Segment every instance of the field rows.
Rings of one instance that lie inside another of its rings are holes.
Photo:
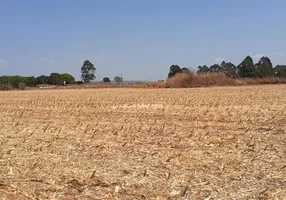
[[[10,198],[29,199],[71,199],[75,197],[79,199],[228,199],[283,199],[286,194],[286,86],[278,85],[274,86],[228,87],[185,89],[110,89],[14,91],[0,93],[0,195]]]

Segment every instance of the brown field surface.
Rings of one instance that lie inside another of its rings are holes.
[[[223,87],[187,89],[99,89],[14,91],[0,92],[0,199],[145,199],[258,199],[286,199],[286,85],[267,85],[265,86]]]

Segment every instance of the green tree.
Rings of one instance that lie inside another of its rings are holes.
[[[220,66],[220,72],[225,74],[226,76],[234,78],[235,77],[237,77],[237,72],[236,74],[237,69],[235,65],[230,62],[227,63],[223,61]]]
[[[248,56],[242,61],[243,62],[239,64],[237,68],[238,68],[238,73],[240,77],[255,77],[255,66],[253,62],[253,59],[249,56]]]
[[[104,77],[103,80],[103,82],[108,83],[110,82],[110,78],[108,77]]]
[[[185,67],[182,68],[182,73],[191,74],[192,74],[191,70]]]
[[[49,84],[54,85],[58,85],[59,83],[60,74],[58,73],[51,73],[49,77]]]
[[[199,66],[197,72],[198,74],[202,73],[206,73],[210,72],[210,69],[205,65],[203,66]]]
[[[65,73],[64,74],[60,74],[59,77],[59,83],[60,85],[64,85],[64,80],[66,83],[67,84],[73,84],[75,83],[75,79],[71,74]]]
[[[217,64],[215,64],[211,66],[210,65],[209,72],[214,73],[219,73],[221,70],[221,66]]]
[[[86,62],[85,60],[81,69],[81,75],[82,73],[81,77],[82,79],[85,83],[89,83],[96,78],[95,74],[95,70],[96,70],[93,64],[88,60],[86,60]]]
[[[39,84],[49,84],[49,78],[51,77],[48,76],[42,75],[36,78],[36,83]]]
[[[123,82],[123,78],[119,76],[115,76],[114,79],[115,82],[118,83],[122,83]]]
[[[37,86],[36,79],[34,76],[29,76],[31,77],[25,77],[26,81],[25,80],[25,85],[31,87],[36,87]]]
[[[176,65],[172,65],[170,68],[170,70],[168,74],[168,78],[172,78],[173,77],[178,73],[183,73],[182,68],[181,70],[180,66]]]
[[[281,78],[286,78],[286,65],[277,65],[276,67],[275,65],[274,72],[275,76]]]
[[[271,61],[268,57],[264,57],[264,55],[255,66],[256,70],[255,68],[255,76],[258,77],[262,78],[263,77],[269,77],[274,76],[273,66]]]

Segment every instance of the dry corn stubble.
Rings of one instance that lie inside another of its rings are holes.
[[[283,199],[286,195],[286,86],[281,85],[269,86],[226,87],[186,89],[107,89],[29,91],[0,92],[0,197],[10,199],[177,199]]]

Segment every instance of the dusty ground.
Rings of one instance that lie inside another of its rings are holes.
[[[121,89],[22,91],[0,92],[0,198],[7,199],[208,199],[286,199],[286,85],[269,86],[233,87],[201,88],[195,89]]]

